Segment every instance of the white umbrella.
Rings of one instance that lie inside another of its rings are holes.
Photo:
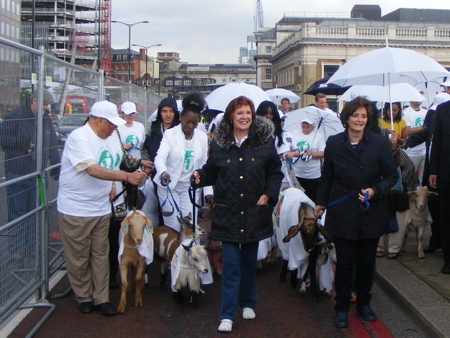
[[[291,103],[295,103],[301,99],[298,95],[291,91],[287,90],[283,88],[275,88],[265,91],[266,93],[275,104],[279,105],[281,104],[281,100],[285,98],[288,98]]]
[[[372,85],[389,86],[395,83],[405,83],[415,84],[421,82],[429,82],[435,79],[447,77],[449,73],[446,69],[434,60],[427,56],[409,49],[385,47],[379,49],[373,50],[355,57],[346,63],[340,68],[336,72],[327,82],[343,86],[356,85]],[[391,116],[391,127],[393,130],[393,122]],[[393,102],[390,98],[387,102]]]
[[[244,96],[252,100],[256,110],[261,102],[266,101],[271,101],[269,96],[260,88],[257,86],[245,83],[239,83],[233,82],[218,88],[213,91],[205,98],[209,109],[213,109],[218,110],[224,112],[229,103],[234,99],[240,96]]]
[[[339,101],[350,101],[359,96],[365,97],[371,101],[394,102],[410,101],[421,102],[426,99],[419,91],[409,84],[405,83],[398,83],[396,84],[392,84],[389,91],[389,87],[385,86],[365,85],[355,85],[348,89],[339,99]]]
[[[344,128],[339,118],[333,113],[329,113],[328,111],[320,109],[314,106],[309,106],[304,108],[292,111],[288,113],[285,122],[284,129],[288,131],[292,132],[301,128],[301,122],[304,118],[308,118],[314,122],[316,131],[324,134],[326,139],[330,136],[344,131]]]
[[[399,48],[384,47],[357,56],[350,60],[341,67],[336,72],[327,82],[343,86],[356,85],[377,85],[386,86],[393,83],[405,83],[415,84],[421,82],[427,82],[439,78],[448,77],[450,73],[436,61],[425,55],[409,49]]]

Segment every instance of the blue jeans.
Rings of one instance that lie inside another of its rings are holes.
[[[36,178],[30,178],[11,185],[7,186],[8,204],[8,223],[27,213],[34,209],[36,206]],[[19,223],[9,230],[9,249],[11,253],[17,253],[21,251],[25,248],[25,232],[26,234],[25,224],[21,224]],[[24,175],[6,172],[6,179],[10,180],[21,177]]]
[[[256,266],[257,260],[258,242],[245,244],[222,242],[223,258],[223,272],[222,279],[220,320],[227,319],[234,320],[237,304],[242,308],[248,307],[253,309],[256,304]]]

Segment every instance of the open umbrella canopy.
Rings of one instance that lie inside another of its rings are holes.
[[[359,96],[365,97],[371,101],[394,102],[412,101],[421,102],[426,99],[420,92],[408,83],[399,83],[390,85],[390,92],[388,86],[360,85],[354,85],[343,94],[339,99],[339,101],[350,101]]]
[[[295,103],[301,99],[298,95],[291,91],[287,90],[283,88],[275,88],[265,91],[272,101],[274,103],[277,105],[281,105],[281,100],[285,98],[289,99],[290,103]]]
[[[350,87],[342,87],[342,86],[331,83],[327,83],[330,77],[326,77],[317,81],[310,86],[304,93],[304,94],[311,95],[315,95],[319,93],[321,93],[325,95],[341,95]]]
[[[292,132],[301,128],[300,124],[303,119],[307,118],[313,121],[315,125],[317,132],[322,132],[325,136],[326,140],[330,136],[344,131],[342,123],[338,117],[334,113],[330,113],[326,110],[322,110],[314,106],[309,106],[304,108],[292,111],[285,115],[287,116],[285,122],[284,129],[288,131]]]
[[[245,83],[240,83],[232,82],[234,83],[229,83],[212,91],[205,99],[208,105],[208,108],[217,110],[224,111],[230,102],[234,99],[240,96],[244,96],[252,100],[255,106],[256,110],[261,102],[266,101],[270,101],[270,97],[260,88],[257,86]]]
[[[343,86],[366,84],[386,86],[395,83],[408,83],[413,84],[421,82],[427,82],[439,78],[447,77],[450,73],[436,61],[425,55],[409,49],[399,48],[384,47],[357,56],[350,60],[341,67],[336,72],[327,82]]]

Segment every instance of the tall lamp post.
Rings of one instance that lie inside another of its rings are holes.
[[[137,22],[130,24],[119,21],[113,20],[110,22],[115,23],[119,23],[128,26],[129,34],[129,45],[128,52],[129,50],[128,61],[128,82],[131,83],[131,56],[132,58],[131,49],[131,27],[138,24],[145,23],[149,23],[149,21],[143,21]]]
[[[146,51],[145,58],[146,56],[145,69],[145,74],[148,74],[148,68],[147,64],[148,60],[148,49],[152,47],[159,46],[163,46],[160,44],[156,44],[148,46],[144,46],[139,44],[134,44],[131,46],[135,46],[140,47],[145,49]],[[146,91],[148,88],[148,80],[146,80],[146,86],[145,84]]]

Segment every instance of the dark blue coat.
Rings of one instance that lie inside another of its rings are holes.
[[[395,163],[387,138],[382,135],[366,130],[363,139],[354,147],[350,144],[346,131],[342,133],[329,137],[326,144],[323,170],[317,196],[317,205],[326,206],[347,196],[351,197],[326,209],[325,227],[332,235],[349,240],[378,238],[388,230],[389,218],[386,195],[398,179]],[[372,188],[376,194],[370,201],[370,206],[367,211],[358,199],[358,192],[367,188]]]

